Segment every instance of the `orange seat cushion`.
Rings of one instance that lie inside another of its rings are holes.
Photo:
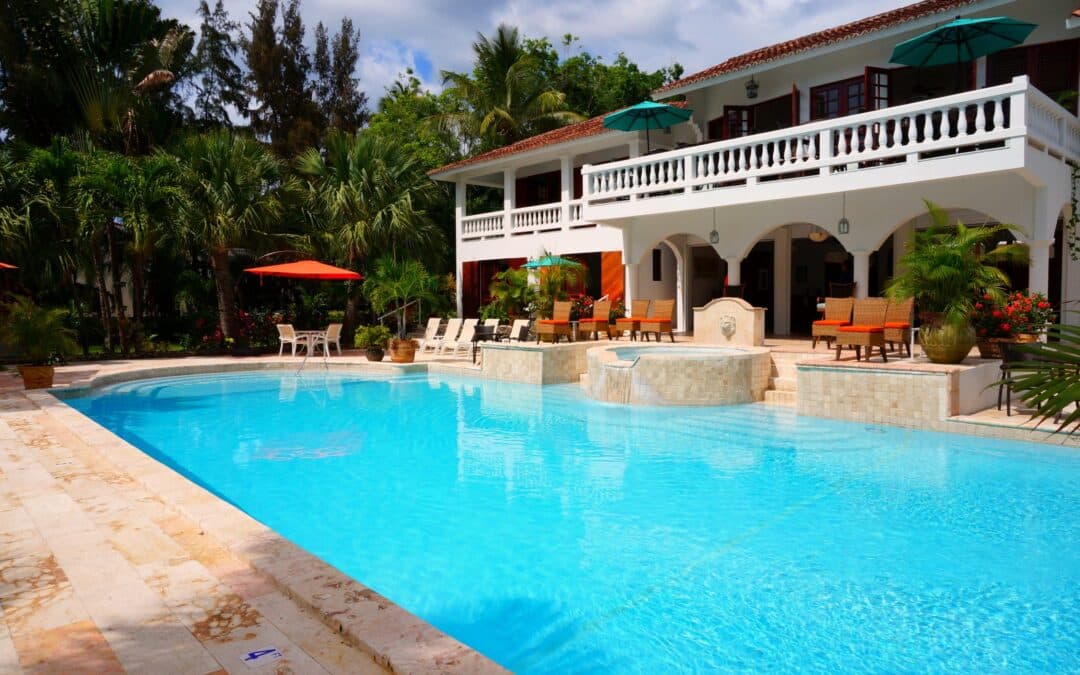
[[[565,320],[542,319],[537,322],[542,325],[569,325],[570,322]]]
[[[823,326],[844,326],[849,324],[851,322],[844,320],[826,320],[817,320],[813,322],[814,325]]]
[[[641,319],[641,322],[656,323],[671,323],[671,319],[651,318]]]
[[[642,320],[639,318],[621,317],[616,319],[616,323],[636,323]]]
[[[894,329],[906,329],[911,327],[911,324],[908,322],[886,322],[884,325],[885,328]]]
[[[857,325],[853,325],[849,326],[842,326],[838,329],[843,332],[875,333],[879,333],[883,332],[884,328],[883,326]]]

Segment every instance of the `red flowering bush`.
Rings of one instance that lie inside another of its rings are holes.
[[[971,318],[977,337],[981,339],[996,338],[1008,338],[1013,336],[1013,326],[1007,321],[1005,311],[994,300],[990,294],[984,294],[976,297],[973,307]]]
[[[1052,306],[1044,294],[1038,292],[1032,293],[1016,292],[1008,296],[1007,301],[1003,309],[1003,323],[1009,326],[1013,333],[1041,333],[1053,322],[1055,315]]]

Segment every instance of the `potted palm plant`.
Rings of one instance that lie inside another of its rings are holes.
[[[976,343],[976,334],[971,322],[976,298],[989,296],[990,300],[999,303],[1004,301],[1009,281],[1007,274],[995,265],[1003,263],[1025,264],[1028,256],[1027,246],[1015,243],[999,246],[994,245],[1011,228],[1003,223],[969,227],[958,221],[951,226],[947,212],[931,202],[926,201],[932,225],[928,229],[916,232],[907,250],[900,260],[901,271],[889,282],[886,291],[891,300],[914,298],[919,308],[921,321],[920,342],[928,358],[934,363],[959,363]]]
[[[377,362],[383,360],[387,346],[393,338],[392,332],[386,327],[382,325],[362,326],[355,331],[354,342],[357,348],[364,349],[367,360]]]
[[[409,308],[421,302],[437,303],[439,280],[429,274],[422,264],[414,260],[398,260],[390,256],[385,256],[377,260],[364,283],[364,291],[375,312],[391,312],[397,316],[397,334],[389,342],[391,360],[397,363],[411,363],[415,358],[415,352],[419,345],[417,341],[407,337]],[[419,306],[413,311],[419,315]]]
[[[30,363],[17,367],[27,389],[51,388],[54,377],[54,363],[57,358],[76,352],[78,348],[73,331],[63,324],[68,312],[63,309],[47,309],[38,306],[27,297],[19,297],[5,306],[7,315],[0,327],[0,340]]]

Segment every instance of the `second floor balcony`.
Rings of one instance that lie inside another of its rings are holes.
[[[1064,165],[1080,163],[1080,122],[1077,117],[1031,85],[1023,75],[1006,84],[745,137],[701,144],[629,159],[583,167],[582,219],[594,222],[763,201],[952,178],[988,172],[1058,170]]]

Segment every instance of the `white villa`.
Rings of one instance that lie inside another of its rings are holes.
[[[644,134],[606,130],[600,116],[437,169],[431,176],[456,185],[456,246],[459,313],[474,314],[485,298],[492,274],[545,251],[579,258],[589,270],[586,292],[618,298],[677,298],[676,329],[692,330],[692,309],[730,290],[767,309],[767,329],[774,334],[808,333],[818,296],[828,295],[830,282],[854,282],[857,297],[880,294],[914,229],[927,225],[925,199],[938,203],[968,224],[992,221],[1016,224],[1015,236],[1030,245],[1030,267],[1010,271],[1015,287],[1046,291],[1055,304],[1080,298],[1080,264],[1071,260],[1067,237],[1073,166],[1080,161],[1080,125],[1076,112],[1080,73],[1080,19],[1076,0],[925,0],[898,9],[734,57],[654,91],[656,100],[683,95],[692,120],[665,131],[651,131],[649,153]],[[894,45],[955,18],[1003,15],[1038,24],[1024,45],[980,59],[963,67],[907,68],[888,63]],[[503,210],[486,213],[466,213],[469,186],[502,188]]]

